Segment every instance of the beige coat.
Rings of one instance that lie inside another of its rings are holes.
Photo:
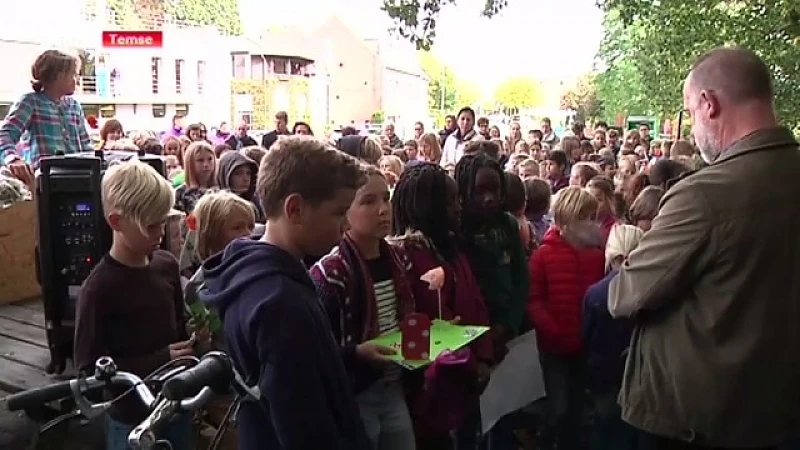
[[[708,446],[735,448],[752,448],[777,444],[790,436],[800,436],[800,150],[790,131],[780,128],[756,132],[734,144],[713,165],[687,176],[667,192],[652,227],[609,288],[609,310],[613,316],[632,316],[636,322],[619,399],[625,420],[636,427],[655,434]]]

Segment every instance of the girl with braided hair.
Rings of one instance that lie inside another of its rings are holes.
[[[501,360],[506,350],[507,342],[529,328],[524,322],[529,290],[529,275],[527,259],[516,219],[505,211],[507,192],[505,175],[499,162],[486,154],[478,153],[464,156],[458,163],[455,171],[460,203],[463,210],[460,231],[461,242],[488,308],[495,354]],[[511,416],[505,416],[497,422],[488,435],[489,450],[515,448],[519,446],[515,436]]]
[[[489,319],[482,295],[465,255],[461,250],[456,236],[461,213],[456,183],[439,164],[420,162],[406,167],[396,184],[392,200],[394,237],[389,242],[401,248],[411,263],[408,277],[416,303],[416,311],[427,314],[431,319],[454,320],[458,318],[461,324],[489,326]],[[468,422],[466,426],[457,426],[458,431],[467,431],[457,434],[458,448],[475,448],[476,438],[475,418],[465,416],[477,412],[481,384],[488,379],[488,369],[494,362],[491,337],[485,335],[472,343],[470,348],[478,363],[476,372],[464,373],[464,379],[447,385],[458,390],[458,401],[447,406],[455,414],[461,414],[456,422]],[[410,405],[417,435],[417,449],[450,449],[449,428],[441,423],[441,418],[450,414],[426,414],[422,392],[423,377],[411,380]],[[423,274],[440,267],[445,275],[441,289],[433,290],[422,279]]]

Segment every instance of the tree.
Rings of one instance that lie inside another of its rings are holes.
[[[436,22],[443,7],[455,7],[458,0],[428,0],[424,2],[404,0],[383,0],[382,8],[394,22],[393,31],[415,44],[418,49],[426,50],[430,49],[436,34]],[[484,16],[490,18],[497,14],[508,4],[508,0],[485,0],[484,9],[480,12]]]
[[[507,80],[496,87],[494,94],[494,98],[496,103],[507,112],[527,108],[535,107],[541,105],[544,100],[544,95],[538,82],[532,79],[525,77],[515,77]]]
[[[682,83],[693,61],[703,53],[715,47],[726,45],[737,45],[751,49],[760,55],[773,72],[777,108],[782,121],[790,127],[800,124],[800,79],[795,74],[800,73],[800,48],[794,42],[798,32],[793,24],[796,14],[796,0],[754,0],[746,2],[723,0],[698,0],[691,2],[680,0],[660,0],[657,5],[653,0],[606,0],[600,5],[606,9],[606,31],[615,26],[621,28],[630,39],[616,49],[616,54],[601,56],[609,67],[619,67],[621,60],[632,65],[620,74],[631,76],[634,81],[639,77],[653,112],[673,114],[682,108]],[[623,77],[617,77],[615,82],[619,82]]]
[[[457,108],[457,102],[458,98],[456,77],[452,70],[433,54],[429,52],[420,52],[420,66],[430,80],[428,90],[429,102],[429,110],[452,111]]]
[[[603,106],[597,95],[595,80],[596,75],[589,73],[580,77],[575,84],[563,93],[560,100],[561,105],[561,109],[576,111],[576,120],[583,122],[600,118],[603,112]]]
[[[595,76],[597,98],[602,104],[606,120],[613,121],[617,115],[652,115],[657,113],[649,94],[652,89],[645,85],[641,74],[634,61],[633,48],[636,39],[641,38],[645,31],[640,24],[625,26],[620,19],[618,11],[611,11],[605,14],[604,23],[605,33],[599,49],[598,56],[605,68]]]
[[[464,80],[456,79],[455,88],[456,97],[455,102],[458,108],[466,106],[477,107],[480,102],[482,96],[478,86],[473,83]]]
[[[242,33],[242,27],[239,12],[238,0],[219,0],[213,4],[200,0],[105,0],[108,8],[116,14],[117,18],[123,26],[148,28],[153,27],[158,27],[168,18],[203,25],[214,25],[227,34],[238,35]],[[86,8],[91,8],[90,4],[94,4],[96,0],[86,0]]]

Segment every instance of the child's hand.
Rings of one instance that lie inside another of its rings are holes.
[[[434,291],[439,290],[443,287],[445,279],[444,269],[440,266],[430,270],[424,274],[420,277],[421,281],[428,283],[429,289]]]
[[[192,355],[194,353],[193,348],[194,342],[194,338],[192,339],[173,343],[169,345],[170,358],[175,359],[180,357]]]
[[[356,355],[360,358],[372,363],[381,364],[385,364],[391,362],[389,356],[394,355],[398,352],[389,347],[370,342],[366,342],[356,346]]]

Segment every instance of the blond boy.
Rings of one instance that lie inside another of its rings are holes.
[[[112,249],[95,266],[83,285],[77,302],[74,348],[75,365],[80,372],[91,373],[97,358],[111,355],[119,369],[144,377],[172,358],[192,354],[192,342],[187,339],[183,318],[183,301],[177,261],[173,255],[159,247],[174,200],[171,184],[150,166],[135,160],[109,168],[102,181],[102,204],[105,218],[113,233]],[[106,420],[106,450],[127,450],[127,434],[148,414],[135,396],[128,394],[111,409]],[[191,449],[189,422],[179,419],[168,427],[164,435],[175,449]]]

